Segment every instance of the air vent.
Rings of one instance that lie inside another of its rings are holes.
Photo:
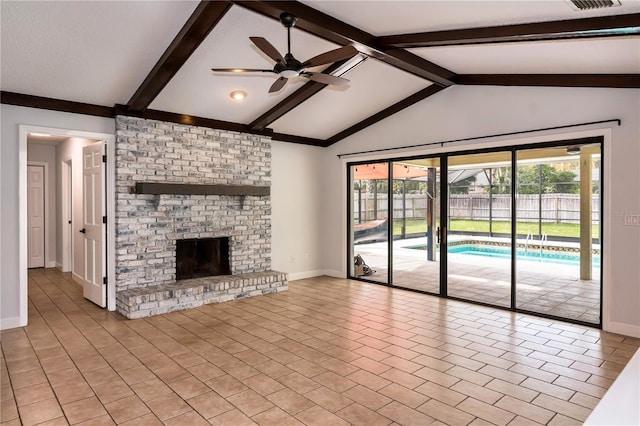
[[[575,10],[589,10],[620,6],[621,4],[619,0],[566,0],[569,5]]]

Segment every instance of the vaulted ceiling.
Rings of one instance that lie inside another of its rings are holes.
[[[640,0],[621,0],[619,6],[580,10],[566,0],[500,1],[213,1],[117,1],[1,1],[1,103],[111,117],[122,114],[266,135],[278,140],[326,147],[419,102],[429,102],[432,96],[446,96],[448,86],[469,85],[640,88]],[[352,58],[311,69],[351,80],[348,86],[329,86],[300,77],[291,78],[282,90],[275,93],[267,92],[278,76],[270,73],[217,73],[210,68],[273,68],[274,62],[250,41],[251,36],[265,37],[283,56],[287,51],[287,31],[277,19],[283,11],[297,16],[298,21],[291,33],[291,52],[301,61],[342,46],[353,45],[359,52]],[[234,101],[228,94],[240,89],[249,95],[243,102]]]

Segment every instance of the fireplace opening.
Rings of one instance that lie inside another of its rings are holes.
[[[176,240],[176,280],[180,280],[220,275],[230,275],[229,256],[229,237],[222,237],[220,238],[192,239]]]

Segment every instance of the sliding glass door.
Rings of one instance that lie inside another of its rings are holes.
[[[388,188],[389,166],[388,161],[378,163],[360,164],[350,166],[350,177],[351,233],[350,238],[352,250],[351,276],[357,277],[381,283],[388,283],[389,263],[389,249],[388,245],[389,233],[389,192]]]
[[[448,157],[448,171],[447,175],[448,195],[447,270],[447,294],[452,297],[504,307],[511,307],[511,254],[512,250],[511,231],[511,152],[497,152],[452,156]]]
[[[440,158],[424,158],[417,160],[395,161],[392,168],[393,202],[393,231],[392,284],[396,286],[436,294],[440,292],[440,256],[438,231],[440,224]]]
[[[361,164],[349,164],[350,250],[350,277],[403,288],[529,313],[593,325],[601,325],[601,239],[600,212],[602,187],[600,178],[601,138],[593,138],[561,143],[552,143]]]
[[[597,324],[600,319],[600,157],[600,144],[580,144],[518,151],[517,155],[517,183],[516,204],[518,244],[516,283],[516,308],[523,310]]]

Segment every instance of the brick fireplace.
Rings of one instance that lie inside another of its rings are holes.
[[[265,137],[137,118],[118,116],[116,121],[116,286],[118,311],[131,319],[200,305],[287,289],[287,275],[271,270],[271,208],[269,192],[271,168],[270,139]],[[176,252],[180,240],[227,238],[229,273],[208,277],[177,280]],[[160,186],[171,190],[144,189]]]

